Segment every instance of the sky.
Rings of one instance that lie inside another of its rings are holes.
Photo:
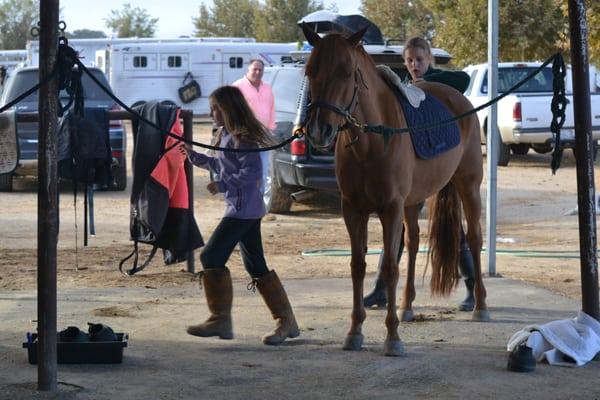
[[[209,8],[213,5],[212,0],[172,0],[172,2],[165,2],[165,0],[107,0],[95,1],[93,6],[88,1],[74,0],[60,0],[61,18],[67,23],[67,32],[82,29],[100,30],[105,31],[109,36],[111,32],[105,27],[104,19],[108,16],[113,9],[121,9],[124,3],[129,3],[133,7],[145,8],[151,17],[158,19],[156,36],[164,38],[192,35],[194,30],[191,18],[198,15],[199,6],[203,3]],[[337,6],[340,14],[358,14],[361,0],[326,0],[322,2],[326,8],[334,2]]]

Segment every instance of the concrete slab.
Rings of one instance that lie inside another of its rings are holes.
[[[194,284],[178,288],[120,288],[59,290],[59,330],[72,324],[84,328],[87,322],[101,322],[129,335],[129,345],[124,351],[123,363],[110,365],[59,365],[59,397],[36,391],[37,367],[29,364],[22,345],[26,332],[35,330],[36,294],[32,291],[0,291],[0,399],[213,399],[433,399],[461,399],[467,397],[479,399],[531,399],[600,398],[597,382],[600,371],[600,362],[593,362],[582,368],[563,368],[539,364],[534,374],[520,374],[506,371],[506,343],[512,334],[526,325],[574,317],[580,308],[579,302],[556,295],[546,290],[502,278],[486,278],[492,322],[484,323],[470,321],[470,313],[457,312],[455,307],[463,294],[461,289],[449,299],[430,299],[427,287],[418,286],[415,313],[420,321],[400,324],[399,332],[407,353],[397,359],[382,356],[385,310],[369,309],[364,326],[365,342],[363,352],[341,351],[341,344],[350,323],[351,301],[351,283],[349,279],[288,280],[284,282],[301,328],[301,336],[278,347],[262,346],[261,336],[272,328],[270,316],[258,294],[247,290],[245,281],[234,282],[234,340],[202,339],[186,335],[184,326],[202,321],[207,315],[204,296]]]

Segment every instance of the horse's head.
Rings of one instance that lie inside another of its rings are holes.
[[[305,24],[301,26],[308,41],[314,47],[306,65],[306,73],[310,83],[310,96],[311,100],[307,112],[306,136],[313,146],[323,149],[332,147],[339,130],[344,128],[351,120],[353,112],[357,106],[360,87],[364,85],[359,66],[357,47],[366,31],[367,27],[347,37],[336,33],[330,34],[322,38]]]

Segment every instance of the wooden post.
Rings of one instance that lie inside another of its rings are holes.
[[[57,391],[57,260],[58,214],[57,164],[57,118],[58,100],[57,79],[53,79],[47,84],[42,86],[39,91],[38,168],[38,250],[37,254],[38,274],[37,286],[38,292],[38,342],[37,347],[38,361],[38,389],[42,391]],[[40,37],[39,80],[42,81],[52,73],[56,61],[59,6],[59,0],[40,0]]]
[[[573,103],[575,127],[575,145],[578,197],[581,283],[582,287],[582,311],[600,321],[598,280],[596,222],[593,153],[590,92],[589,85],[589,72],[587,38],[587,25],[584,0],[568,0],[573,90]]]
[[[185,171],[187,180],[188,192],[189,206],[190,212],[193,218],[194,212],[194,198],[193,175],[193,166],[187,159],[185,165]],[[190,110],[182,110],[180,114],[183,120],[183,134],[185,139],[189,140],[193,140],[193,112]],[[187,271],[191,273],[195,273],[195,268],[194,251],[189,251],[187,258]]]

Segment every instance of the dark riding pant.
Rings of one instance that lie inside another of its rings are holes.
[[[269,272],[264,256],[261,233],[261,219],[241,219],[228,217],[224,217],[214,231],[204,248],[200,256],[200,260],[204,269],[217,268],[224,268],[227,262],[237,243],[239,243],[242,258],[245,268],[252,278],[260,278]]]

